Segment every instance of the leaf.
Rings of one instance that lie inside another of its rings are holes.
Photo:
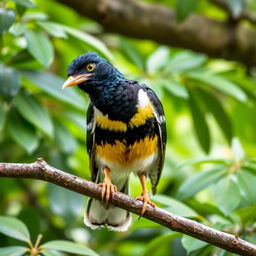
[[[65,219],[70,221],[71,218],[77,217],[80,213],[83,207],[83,204],[84,200],[83,196],[71,191],[62,188],[52,184],[48,184],[49,203],[52,210],[52,211],[58,215],[63,216]],[[62,199],[65,198],[65,200]]]
[[[66,91],[61,89],[63,84],[65,80],[59,77],[49,73],[38,72],[28,71],[21,71],[21,74],[29,80],[38,87],[50,95],[57,99],[67,103],[75,107],[84,111],[85,109],[86,104],[84,98],[80,95],[79,95],[75,89],[76,88],[70,88]]]
[[[209,129],[206,121],[205,114],[198,103],[198,101],[190,91],[189,94],[190,95],[189,99],[188,103],[189,102],[190,109],[193,121],[194,128],[199,142],[203,150],[207,153],[209,153],[210,147],[211,142]]]
[[[188,97],[188,93],[185,87],[176,81],[169,77],[168,79],[162,79],[161,82],[164,86],[165,89],[172,94],[178,97],[187,99]]]
[[[154,251],[155,253],[158,249],[166,244],[171,243],[169,242],[176,238],[180,236],[181,236],[181,234],[176,232],[172,232],[170,233],[169,233],[158,236],[152,240],[148,243],[146,245],[144,251],[143,251],[141,256],[145,256],[152,255],[150,256],[154,255]]]
[[[110,60],[113,60],[112,54],[111,53],[105,45],[105,44],[95,37],[89,34],[75,29],[67,26],[62,25],[62,27],[66,33],[67,33],[84,42],[87,44],[100,52],[106,57]]]
[[[206,55],[202,54],[196,54],[190,51],[181,51],[181,52],[174,54],[176,55],[171,56],[167,64],[166,65],[165,72],[172,72],[170,73],[179,72],[185,72],[189,70],[192,70],[201,66],[207,59]]]
[[[202,241],[192,237],[185,235],[183,235],[181,241],[181,242],[183,246],[186,250],[188,254],[189,254],[194,251],[198,249],[202,248],[208,245],[206,242]]]
[[[36,23],[38,24],[38,25],[43,28],[46,32],[54,37],[63,38],[67,38],[67,36],[62,26],[56,23],[49,22],[45,21],[40,21]]]
[[[209,110],[217,122],[224,135],[229,143],[231,143],[231,140],[233,135],[233,131],[231,122],[229,117],[226,113],[220,101],[215,97],[211,94],[205,91],[206,90],[199,89],[198,91],[201,99],[204,103],[205,106],[207,110]]]
[[[193,209],[181,202],[172,198],[168,197],[164,195],[156,195],[152,197],[152,200],[157,203],[164,205],[164,209],[174,214],[185,217],[197,217],[199,214],[196,213]]]
[[[0,255],[3,256],[21,256],[25,254],[27,251],[28,253],[28,248],[21,246],[10,246],[8,247],[4,247],[0,248]]]
[[[15,96],[18,92],[20,88],[20,82],[19,75],[15,70],[4,65],[0,65],[0,95],[1,95],[6,99],[8,100]]]
[[[219,167],[209,170],[205,171],[201,171],[193,175],[186,180],[182,184],[179,188],[177,196],[181,199],[186,199],[191,197],[201,190],[210,185],[215,183],[219,180],[225,175],[225,171],[224,166],[219,166]]]
[[[240,16],[243,10],[244,6],[244,0],[224,0],[227,4],[229,8],[231,11],[233,17],[236,18]]]
[[[0,34],[2,34],[6,33],[13,23],[14,23],[15,19],[16,16],[14,11],[10,9],[4,8],[0,8]]]
[[[42,64],[47,67],[52,63],[54,55],[54,52],[53,47],[51,42],[45,34],[39,31],[32,30],[28,29],[27,31],[26,29],[25,35],[28,47],[28,50],[35,59],[36,59]]]
[[[87,247],[83,245],[68,241],[60,240],[54,240],[56,241],[51,241],[46,243],[43,245],[42,246],[43,248],[57,250],[65,252],[78,254],[92,256],[96,256],[100,255],[98,254],[92,250]]]
[[[187,73],[188,77],[192,78],[193,79],[204,83],[225,93],[226,94],[231,96],[244,103],[247,99],[247,97],[243,90],[237,86],[237,85],[230,81],[218,75],[212,74],[206,71],[200,71],[202,72],[196,71],[189,71],[191,72]]]
[[[179,22],[182,21],[187,18],[187,16],[195,10],[198,3],[198,0],[177,0],[177,4],[176,8],[177,14],[177,19]]]
[[[36,4],[31,0],[11,0],[17,3],[15,4],[21,5],[28,8],[35,8],[36,6]]]
[[[136,65],[140,70],[144,70],[144,62],[143,58],[138,50],[131,44],[127,42],[127,39],[121,38],[120,41],[121,46],[124,53],[127,58],[128,59]]]
[[[30,235],[28,230],[24,223],[19,220],[15,218],[11,217],[0,216],[0,233],[4,233],[3,234],[17,239],[23,241],[27,242],[30,241]]]
[[[61,252],[54,250],[42,249],[44,250],[41,250],[42,255],[47,256],[63,256],[63,254]]]
[[[245,157],[245,153],[241,144],[238,138],[233,138],[232,141],[232,150],[234,157],[238,160],[240,160],[244,158]]]
[[[256,209],[256,205],[252,206],[244,208],[239,209],[235,212],[238,214],[242,221],[242,223],[255,222],[256,220],[256,214],[255,216]]]
[[[26,24],[22,23],[18,22],[20,23],[16,23],[12,25],[9,31],[9,32],[15,36],[18,36],[24,33],[26,29]]]
[[[251,205],[255,205],[256,203],[256,176],[245,170],[241,169],[236,173],[239,188],[241,196],[243,196],[244,200],[248,201]]]
[[[38,137],[36,136],[35,129],[28,123],[24,120],[16,113],[12,111],[9,116],[8,125],[9,130],[12,138],[22,147],[30,154],[37,148],[39,144]]]
[[[61,149],[64,153],[69,154],[73,153],[75,151],[77,147],[77,143],[73,136],[71,134],[64,125],[63,125],[59,122],[55,122],[55,138],[57,143]]]
[[[41,130],[51,137],[53,136],[54,127],[49,114],[36,100],[32,95],[28,95],[24,93],[20,93],[14,98],[14,103],[17,109],[22,116],[28,121],[33,124]]]
[[[146,64],[147,72],[150,74],[154,74],[163,67],[164,67],[166,63],[168,60],[169,52],[170,52],[168,47],[164,46],[161,46],[155,50],[148,58],[146,62]]]
[[[237,183],[234,181],[234,177],[232,176],[228,176],[227,178],[223,179],[220,180],[215,186],[215,193],[214,191],[215,199],[216,203],[221,210],[225,215],[227,215],[237,208],[241,200],[241,197]]]
[[[175,169],[179,169],[185,166],[191,165],[206,164],[213,164],[211,163],[219,164],[223,164],[229,166],[232,162],[232,160],[223,158],[207,157],[198,157],[200,158],[190,159],[176,166]]]
[[[4,126],[5,122],[5,112],[4,107],[4,103],[0,98],[0,132],[1,132]]]

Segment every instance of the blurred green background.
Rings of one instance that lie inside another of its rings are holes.
[[[157,205],[173,213],[193,219],[204,224],[236,235],[256,244],[256,128],[256,74],[254,70],[236,62],[210,58],[206,55],[193,52],[185,49],[163,46],[152,41],[127,38],[117,34],[105,33],[97,23],[81,16],[72,9],[53,0],[5,0],[0,3],[0,162],[34,162],[36,158],[43,157],[50,165],[90,180],[88,157],[85,148],[85,120],[88,97],[76,88],[61,90],[69,63],[76,57],[88,51],[95,51],[113,64],[128,78],[144,82],[154,89],[164,106],[167,121],[168,139],[165,165],[158,189],[158,194],[151,198]],[[69,240],[85,245],[102,256],[169,255],[233,255],[218,248],[169,230],[145,219],[134,216],[134,222],[129,231],[122,233],[111,232],[104,229],[93,231],[83,225],[82,217],[85,204],[84,197],[51,184],[33,180],[9,179],[0,179],[0,215],[16,217],[25,223],[31,235],[31,239],[34,244],[39,233],[43,234],[42,243],[58,239]],[[160,3],[176,10],[181,21],[193,12],[222,21],[228,19],[227,13],[206,0],[191,1],[187,0],[169,1],[165,0]],[[250,11],[256,15],[256,5],[254,1],[226,1],[230,9],[236,11]],[[5,222],[3,218],[0,222],[0,247],[25,244],[1,233],[1,226]],[[131,183],[131,195],[135,196],[141,194],[141,187],[138,179],[132,176]],[[62,255],[56,247],[45,256]],[[24,252],[4,254],[0,255],[23,255]],[[151,0],[147,2],[160,2],[155,0]]]

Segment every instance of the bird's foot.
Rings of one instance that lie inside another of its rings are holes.
[[[117,192],[117,188],[116,185],[113,185],[110,180],[107,179],[102,183],[97,184],[101,187],[102,187],[101,195],[103,202],[105,198],[105,202],[108,203],[109,200],[111,195],[116,192]]]
[[[141,216],[145,213],[147,205],[148,204],[155,208],[157,206],[154,203],[149,200],[149,197],[147,192],[143,193],[141,194],[143,195],[135,197],[135,200],[138,200],[143,202],[143,205],[141,211]]]

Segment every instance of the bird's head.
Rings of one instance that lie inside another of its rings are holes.
[[[122,74],[114,67],[110,63],[93,52],[89,52],[74,59],[68,68],[68,78],[63,85],[63,89],[74,85],[78,85],[80,89],[86,92],[89,92],[98,87],[111,85],[111,84],[115,83],[118,79],[122,79]]]

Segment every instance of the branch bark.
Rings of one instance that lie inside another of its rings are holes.
[[[183,23],[177,23],[175,11],[163,5],[131,0],[72,0],[57,0],[60,2],[74,9],[82,15],[96,21],[102,25],[106,32],[114,32],[129,37],[152,40],[162,44],[190,49],[194,51],[204,53],[215,58],[223,58],[229,60],[234,60],[242,63],[249,67],[256,65],[256,29],[247,26],[243,24],[232,25],[225,22],[222,22],[198,15],[190,15]]]
[[[196,222],[173,214],[165,211],[159,208],[153,208],[149,204],[143,217],[160,224],[173,230],[196,238],[231,252],[241,255],[256,256],[256,246],[233,235],[219,231]],[[0,163],[0,177],[21,178],[28,178],[41,180],[49,182],[84,195],[101,200],[101,188],[96,184],[57,169],[47,164],[44,160],[40,158],[34,163],[26,164],[28,163]],[[142,202],[136,201],[127,195],[117,192],[116,192],[110,200],[111,204],[139,215],[142,207]]]

